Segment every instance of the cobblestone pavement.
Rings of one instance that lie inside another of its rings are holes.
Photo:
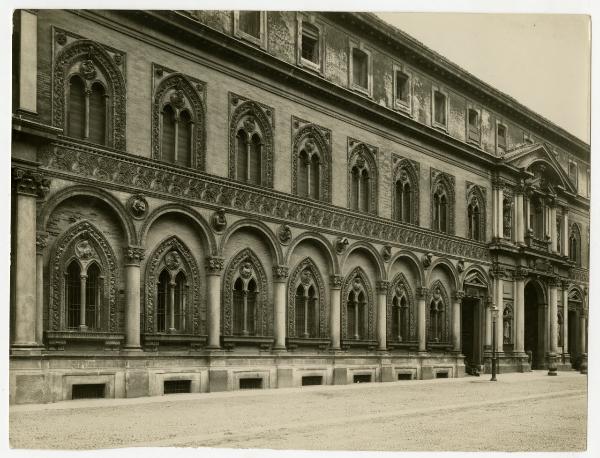
[[[489,376],[455,379],[311,387],[271,390],[172,395],[150,398],[70,401],[53,404],[11,406],[10,411],[10,444],[18,448],[80,449],[136,446],[158,446],[346,450],[431,451],[441,450],[464,451],[580,451],[586,448],[587,403],[587,378],[576,372],[560,372],[558,377],[548,377],[544,371],[521,374],[500,374],[498,383],[489,382]]]

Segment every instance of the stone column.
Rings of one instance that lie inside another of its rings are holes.
[[[389,287],[389,281],[378,281],[377,284],[378,305],[377,310],[377,328],[378,350],[382,351],[387,350],[387,337],[386,333],[387,329],[387,294]]]
[[[38,345],[43,346],[43,330],[44,294],[43,282],[44,276],[44,251],[47,245],[47,234],[42,232],[37,232],[36,237],[36,342]]]
[[[341,289],[343,281],[343,277],[340,275],[332,275],[330,278],[330,327],[331,349],[334,350],[340,350],[341,346],[340,335],[341,297]]]
[[[494,299],[492,295],[487,299],[487,303],[485,309],[485,348],[491,351],[492,349],[492,316],[491,311],[493,304]]]
[[[39,172],[15,167],[12,171],[12,179],[16,211],[13,223],[14,251],[12,255],[14,287],[15,327],[13,346],[15,350],[21,349],[25,350],[37,347],[38,332],[37,327],[38,312],[37,308],[38,282],[36,275],[37,264],[36,257],[36,197],[45,195],[49,188],[49,180],[44,179]]]
[[[141,299],[140,276],[140,263],[144,258],[145,252],[144,248],[137,246],[124,247],[124,257],[125,265],[124,267],[126,295],[126,337],[125,348],[129,350],[140,350],[140,321]]]
[[[503,312],[504,308],[503,291],[503,275],[501,271],[496,271],[494,274],[494,297],[493,302],[497,308],[498,312],[495,327],[491,332],[495,332],[496,342],[496,352],[503,352]],[[491,315],[489,319],[493,322]]]
[[[462,300],[466,294],[462,291],[457,291],[454,296],[452,307],[452,335],[453,351],[457,352],[461,352],[461,310]]]
[[[497,228],[498,234],[498,238],[502,239],[504,236],[503,212],[504,204],[503,189],[501,183],[499,183],[497,193],[497,212],[498,230]]]
[[[516,222],[515,237],[515,242],[519,244],[524,243],[525,228],[524,219],[524,211],[525,213],[524,204],[524,200],[523,193],[522,189],[518,189],[515,195],[515,218]]]
[[[581,314],[580,315],[579,336],[579,340],[580,354],[583,353],[587,353],[586,344],[586,339],[587,321],[585,316],[585,312]]]
[[[514,278],[514,293],[515,301],[514,299],[515,308],[514,312],[515,324],[514,322],[515,329],[514,333],[515,339],[515,344],[514,351],[520,353],[524,353],[524,310],[525,306],[524,301],[524,284],[527,273],[524,269],[518,268],[515,273]]]
[[[562,225],[561,230],[562,228],[561,242],[562,246],[561,249],[561,253],[564,257],[569,255],[568,251],[569,243],[569,225],[568,208],[563,206],[562,221]]]
[[[556,210],[556,206],[553,204],[550,208],[550,225],[551,247],[551,252],[555,253],[559,251],[557,234],[556,215],[557,214]]]
[[[273,348],[276,350],[285,350],[286,346],[286,283],[289,272],[289,267],[284,265],[273,266],[274,292],[274,311],[275,333],[275,344]]]
[[[563,339],[563,345],[562,350],[564,354],[569,354],[569,348],[568,344],[569,340],[569,331],[568,298],[568,291],[569,283],[565,281],[561,282],[562,290],[562,303],[563,325],[562,333]]]
[[[548,292],[549,294],[549,308],[550,322],[549,326],[550,333],[549,337],[550,337],[549,349],[551,353],[558,354],[558,345],[557,320],[558,308],[557,299],[558,281],[554,279],[549,282]]]
[[[525,194],[524,197],[524,214],[525,222],[524,220],[525,231],[523,232],[527,233],[530,231],[531,227],[530,228],[531,216],[530,218],[531,210],[531,198],[530,194]]]
[[[419,342],[418,349],[421,353],[426,351],[426,299],[428,292],[427,288],[419,287],[417,290],[418,305],[417,306],[418,340]]]
[[[498,229],[500,225],[499,218],[499,213],[498,209],[499,205],[498,196],[498,184],[497,179],[493,178],[492,181],[492,238],[495,239],[499,237],[499,231]]]
[[[220,349],[221,296],[221,275],[224,265],[224,257],[208,256],[205,265],[207,277],[207,290],[208,312],[207,320],[208,328],[208,336],[207,349]]]

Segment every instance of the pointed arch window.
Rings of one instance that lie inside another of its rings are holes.
[[[331,132],[327,129],[299,118],[292,117],[292,193],[300,196],[323,201],[330,201],[331,173],[330,169],[331,161],[331,153],[330,148]]]
[[[392,338],[400,343],[409,341],[409,310],[408,301],[405,295],[401,293],[401,295],[395,294],[392,300]]]
[[[349,145],[352,149],[349,159],[348,179],[349,185],[348,187],[349,207],[354,210],[373,214],[377,212],[377,169],[374,157],[376,150],[363,143],[357,143],[350,138]]]
[[[476,197],[472,197],[469,202],[467,210],[468,224],[468,238],[479,241],[482,240],[482,235],[480,231],[481,227],[481,210],[479,201]]]
[[[347,327],[346,334],[350,339],[359,340],[364,339],[366,335],[365,322],[365,316],[367,309],[366,293],[362,289],[354,290],[354,289],[350,291],[347,300]]]
[[[571,227],[569,238],[569,260],[581,266],[581,238],[579,228],[575,222]]]
[[[156,310],[157,322],[156,331],[160,333],[168,333],[185,332],[187,329],[186,322],[188,287],[187,281],[185,273],[181,271],[175,272],[171,272],[168,268],[164,268],[159,276],[157,287],[157,312]]]
[[[163,107],[161,113],[161,156],[163,161],[187,167],[192,167],[193,126],[193,120],[189,110],[177,108],[170,103],[166,103]]]
[[[363,344],[366,342],[375,340],[374,329],[374,301],[371,286],[363,270],[358,266],[345,279],[342,289],[342,340],[347,340],[349,345],[356,344],[358,340]]]
[[[69,81],[67,112],[67,127],[66,132],[68,136],[85,140],[102,145],[107,145],[107,130],[108,102],[109,96],[103,84],[97,80],[90,82],[83,78],[79,74],[74,74]]]
[[[447,344],[449,341],[449,333],[450,317],[448,311],[448,306],[449,302],[447,294],[441,282],[437,281],[431,288],[431,295],[428,306],[427,324],[428,326],[428,341],[432,344]]]
[[[307,286],[300,284],[296,290],[295,313],[296,336],[304,338],[313,338],[318,336],[318,294],[315,286],[311,284]]]
[[[300,150],[298,162],[298,168],[297,185],[298,195],[317,200],[321,199],[321,195],[320,186],[322,173],[321,171],[322,163],[319,154],[310,143],[307,143],[306,147]]]
[[[74,259],[69,264],[66,270],[65,277],[65,300],[67,316],[66,319],[66,327],[71,330],[94,331],[101,329],[101,312],[103,300],[103,278],[101,270],[95,259],[90,262]]]
[[[433,223],[433,229],[440,232],[447,233],[449,232],[448,223],[448,194],[445,188],[440,185],[436,189],[433,195],[433,210],[434,214]]]

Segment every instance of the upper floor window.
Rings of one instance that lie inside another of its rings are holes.
[[[468,206],[468,224],[469,238],[475,240],[480,240],[481,236],[479,229],[480,225],[481,215],[479,203],[476,198],[472,198]]]
[[[505,125],[499,123],[497,124],[496,135],[496,140],[497,148],[500,150],[506,150],[507,146],[507,129]]]
[[[467,208],[468,230],[468,238],[478,241],[485,241],[485,190],[478,186],[467,182]],[[504,201],[503,203],[503,212],[504,210]]]
[[[393,199],[393,218],[404,223],[414,224],[418,224],[418,200],[419,196],[418,189],[418,165],[407,159],[400,159],[395,167],[392,193]]]
[[[363,212],[372,213],[376,213],[377,199],[377,167],[371,149],[363,143],[359,143],[350,139],[349,146],[351,149],[349,160],[349,205],[351,209]]]
[[[237,37],[242,38],[255,44],[262,48],[266,48],[266,35],[265,31],[266,27],[266,12],[262,11],[234,11],[234,33]]]
[[[445,233],[453,233],[454,229],[454,177],[442,172],[432,169],[432,192],[431,197],[432,213],[431,218],[433,230]]]
[[[293,122],[292,155],[292,192],[297,195],[317,200],[330,201],[330,170],[331,166],[330,141],[330,131],[326,129],[294,117]]]
[[[409,75],[399,70],[397,70],[395,74],[395,87],[396,89],[395,94],[395,98],[398,103],[405,104],[409,104],[410,90],[410,79]]]
[[[476,109],[470,108],[468,111],[468,140],[474,142],[479,143],[480,139],[480,118],[479,113]]]
[[[448,232],[448,196],[446,191],[443,186],[439,186],[435,191],[433,197],[433,207],[434,213],[433,226],[434,230],[441,232]]]
[[[238,96],[230,94],[230,98],[233,110],[230,121],[230,137],[229,174],[230,178],[256,185],[272,187],[272,156],[273,152],[272,115],[272,109],[251,101],[246,100],[240,103],[242,99]]]
[[[154,101],[152,107],[152,145],[153,157],[174,164],[186,167],[204,168],[205,134],[204,118],[205,114],[205,83],[155,64],[153,70]]]
[[[433,97],[433,118],[434,124],[445,128],[447,124],[447,97],[444,93],[439,90],[434,90]]]
[[[97,144],[121,149],[125,149],[125,108],[126,90],[123,74],[124,56],[111,48],[106,49],[96,43],[89,40],[78,39],[63,31],[56,29],[55,33],[63,34],[65,39],[56,40],[53,75],[53,125],[64,129],[65,135]]]
[[[351,83],[351,87],[367,94],[370,95],[371,87],[370,80],[371,82],[371,59],[370,52],[358,46],[351,46],[350,73]]]
[[[530,227],[533,233],[534,237],[540,239],[544,239],[544,209],[543,200],[538,196],[533,196],[531,199],[531,206],[529,227]]]
[[[569,258],[573,263],[574,261],[577,265],[581,265],[581,237],[579,227],[575,222],[571,226],[569,238]]]
[[[320,56],[319,29],[310,23],[304,22],[302,23],[301,46],[301,58],[315,64],[319,64]]]

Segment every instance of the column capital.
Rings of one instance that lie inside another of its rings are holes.
[[[380,293],[387,293],[389,288],[390,282],[386,280],[379,280],[381,281],[377,281],[376,286],[377,292]]]
[[[275,281],[285,281],[285,280],[289,275],[289,266],[285,265],[276,265],[274,266],[273,267],[273,273]]]
[[[524,280],[527,276],[529,274],[529,270],[527,268],[521,267],[517,267],[514,272],[513,277],[516,280]]]
[[[48,233],[39,231],[37,232],[36,233],[36,253],[41,254],[43,253],[48,244]]]
[[[417,287],[416,290],[416,294],[418,298],[426,299],[427,295],[429,292],[428,288],[424,287]]]
[[[145,249],[140,246],[128,246],[123,248],[125,260],[125,265],[130,265],[139,266],[145,255]]]
[[[564,290],[568,290],[570,283],[570,281],[566,280],[562,280],[561,283],[561,285]]]
[[[342,286],[343,280],[343,276],[339,275],[331,275],[330,278],[330,286],[335,289],[340,289]]]
[[[209,275],[220,275],[224,267],[224,258],[217,256],[207,256],[205,260],[205,267]]]
[[[550,276],[548,280],[548,285],[551,287],[556,287],[554,288],[560,287],[562,282],[561,281],[560,277],[556,276]]]
[[[461,290],[454,292],[454,299],[458,301],[461,301],[465,296],[465,292]]]
[[[31,169],[16,167],[12,167],[12,182],[14,189],[17,194],[26,195],[43,198],[49,192],[51,180],[44,177],[42,173]]]

